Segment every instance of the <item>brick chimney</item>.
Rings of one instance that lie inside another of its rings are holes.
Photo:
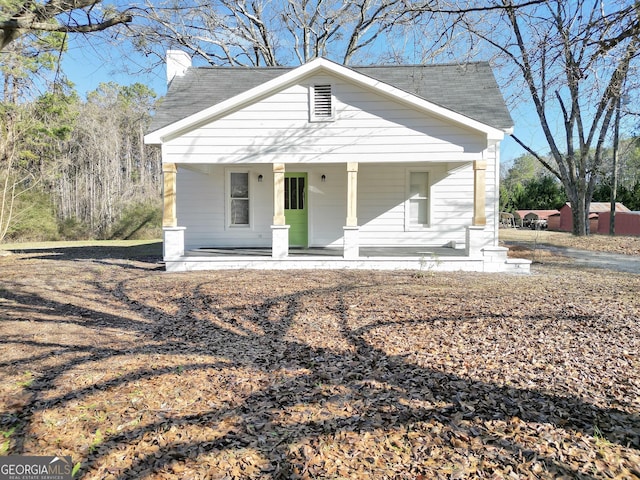
[[[188,53],[178,50],[168,50],[166,54],[167,74],[167,84],[168,86],[177,75],[179,77],[184,76],[188,68],[192,66],[191,59]]]

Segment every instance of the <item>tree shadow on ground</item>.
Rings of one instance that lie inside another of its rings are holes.
[[[162,241],[126,246],[111,245],[71,246],[66,246],[47,248],[32,248],[28,249],[14,248],[10,250],[12,253],[28,255],[31,258],[38,258],[46,260],[59,260],[63,261],[76,260],[91,260],[95,262],[112,262],[122,260],[123,262],[121,266],[126,267],[124,261],[135,261],[153,264],[160,264],[162,260]],[[129,264],[128,268],[133,268]]]
[[[22,400],[2,416],[2,429],[17,428],[10,454],[34,453],[35,431],[43,413],[75,409],[78,404],[94,403],[104,395],[113,415],[132,420],[105,431],[82,454],[83,471],[93,478],[188,477],[227,478],[417,478],[437,472],[445,478],[466,475],[547,472],[547,477],[599,478],[597,471],[587,471],[579,455],[582,448],[589,456],[589,438],[600,437],[630,469],[628,456],[639,453],[640,417],[626,406],[602,408],[569,391],[562,395],[547,393],[543,385],[513,386],[466,377],[415,361],[411,354],[390,354],[372,343],[371,332],[394,324],[401,328],[439,323],[461,324],[478,320],[471,312],[431,315],[425,311],[409,319],[394,319],[374,308],[352,313],[352,300],[377,285],[364,276],[346,277],[336,285],[300,286],[260,297],[222,290],[220,274],[210,279],[177,277],[179,292],[165,292],[159,305],[150,290],[146,297],[127,283],[96,282],[96,291],[105,302],[117,302],[119,313],[48,299],[36,293],[0,290],[0,296],[12,303],[15,321],[30,323],[32,329],[53,322],[102,332],[116,330],[137,341],[93,343],[47,342],[24,334],[4,335],[0,340],[4,348],[19,347],[33,353],[0,362],[3,369],[29,366],[40,373],[24,390]],[[65,378],[118,358],[132,366],[102,380],[60,388]],[[307,318],[307,328],[318,327],[318,335],[341,337],[335,348],[298,340],[290,334]],[[178,383],[193,402],[188,409],[154,404],[153,395],[163,396]],[[159,391],[144,391],[147,406],[115,398],[124,387],[142,389],[155,385]],[[557,319],[568,322],[598,322],[598,315]],[[163,356],[173,357],[168,365],[155,364],[149,360]],[[187,387],[181,379],[192,378],[200,383]],[[541,318],[528,315],[523,321],[537,323]],[[43,368],[53,354],[58,361]],[[84,423],[87,431],[98,427]],[[325,318],[314,325],[312,318]]]

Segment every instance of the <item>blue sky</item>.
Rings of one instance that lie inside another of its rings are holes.
[[[135,83],[142,83],[153,89],[160,97],[166,93],[166,78],[164,65],[154,68],[152,72],[144,72],[149,63],[143,56],[131,53],[124,55],[120,49],[106,43],[83,37],[77,37],[70,40],[68,49],[63,58],[63,69],[69,80],[73,82],[78,93],[83,96],[89,91],[95,90],[100,83],[112,81],[122,85],[129,85]]]
[[[77,91],[82,97],[88,92],[96,89],[100,83],[113,81],[121,85],[129,85],[135,83],[141,83],[153,89],[159,97],[166,93],[166,76],[165,65],[159,65],[150,72],[144,71],[150,62],[143,56],[130,53],[125,56],[121,50],[109,44],[82,37],[76,37],[70,41],[68,50],[63,59],[63,69],[70,81],[74,83]],[[539,131],[534,118],[524,112],[511,111],[512,117],[516,124],[515,131],[522,140],[544,145],[533,132]],[[501,157],[504,164],[508,163],[525,152],[517,143],[507,136],[501,145]]]

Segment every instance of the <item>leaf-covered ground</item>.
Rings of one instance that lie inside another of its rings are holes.
[[[640,255],[640,236],[616,236],[612,237],[608,235],[598,234],[592,234],[588,236],[575,236],[569,233],[545,230],[537,230],[507,228],[499,230],[500,240],[504,242],[515,242],[527,245],[534,249],[539,245],[550,245],[590,251],[632,255]]]
[[[71,455],[86,479],[314,479],[617,478],[640,479],[640,275],[538,265],[529,276],[463,273],[416,275],[409,272],[214,272],[167,274],[156,263],[73,254],[63,249],[51,254],[16,254],[0,258],[0,446],[2,454]]]

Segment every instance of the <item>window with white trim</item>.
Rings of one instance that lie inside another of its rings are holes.
[[[227,179],[227,202],[228,224],[232,227],[246,227],[250,226],[249,173],[248,171],[229,171]]]
[[[405,206],[405,228],[408,230],[415,230],[425,228],[429,226],[430,217],[429,213],[430,207],[430,200],[429,195],[430,191],[429,178],[429,172],[425,171],[409,171],[407,174],[407,198]]]
[[[317,85],[313,85],[310,89],[310,121],[333,121],[335,109],[332,93],[332,84],[319,84]]]

